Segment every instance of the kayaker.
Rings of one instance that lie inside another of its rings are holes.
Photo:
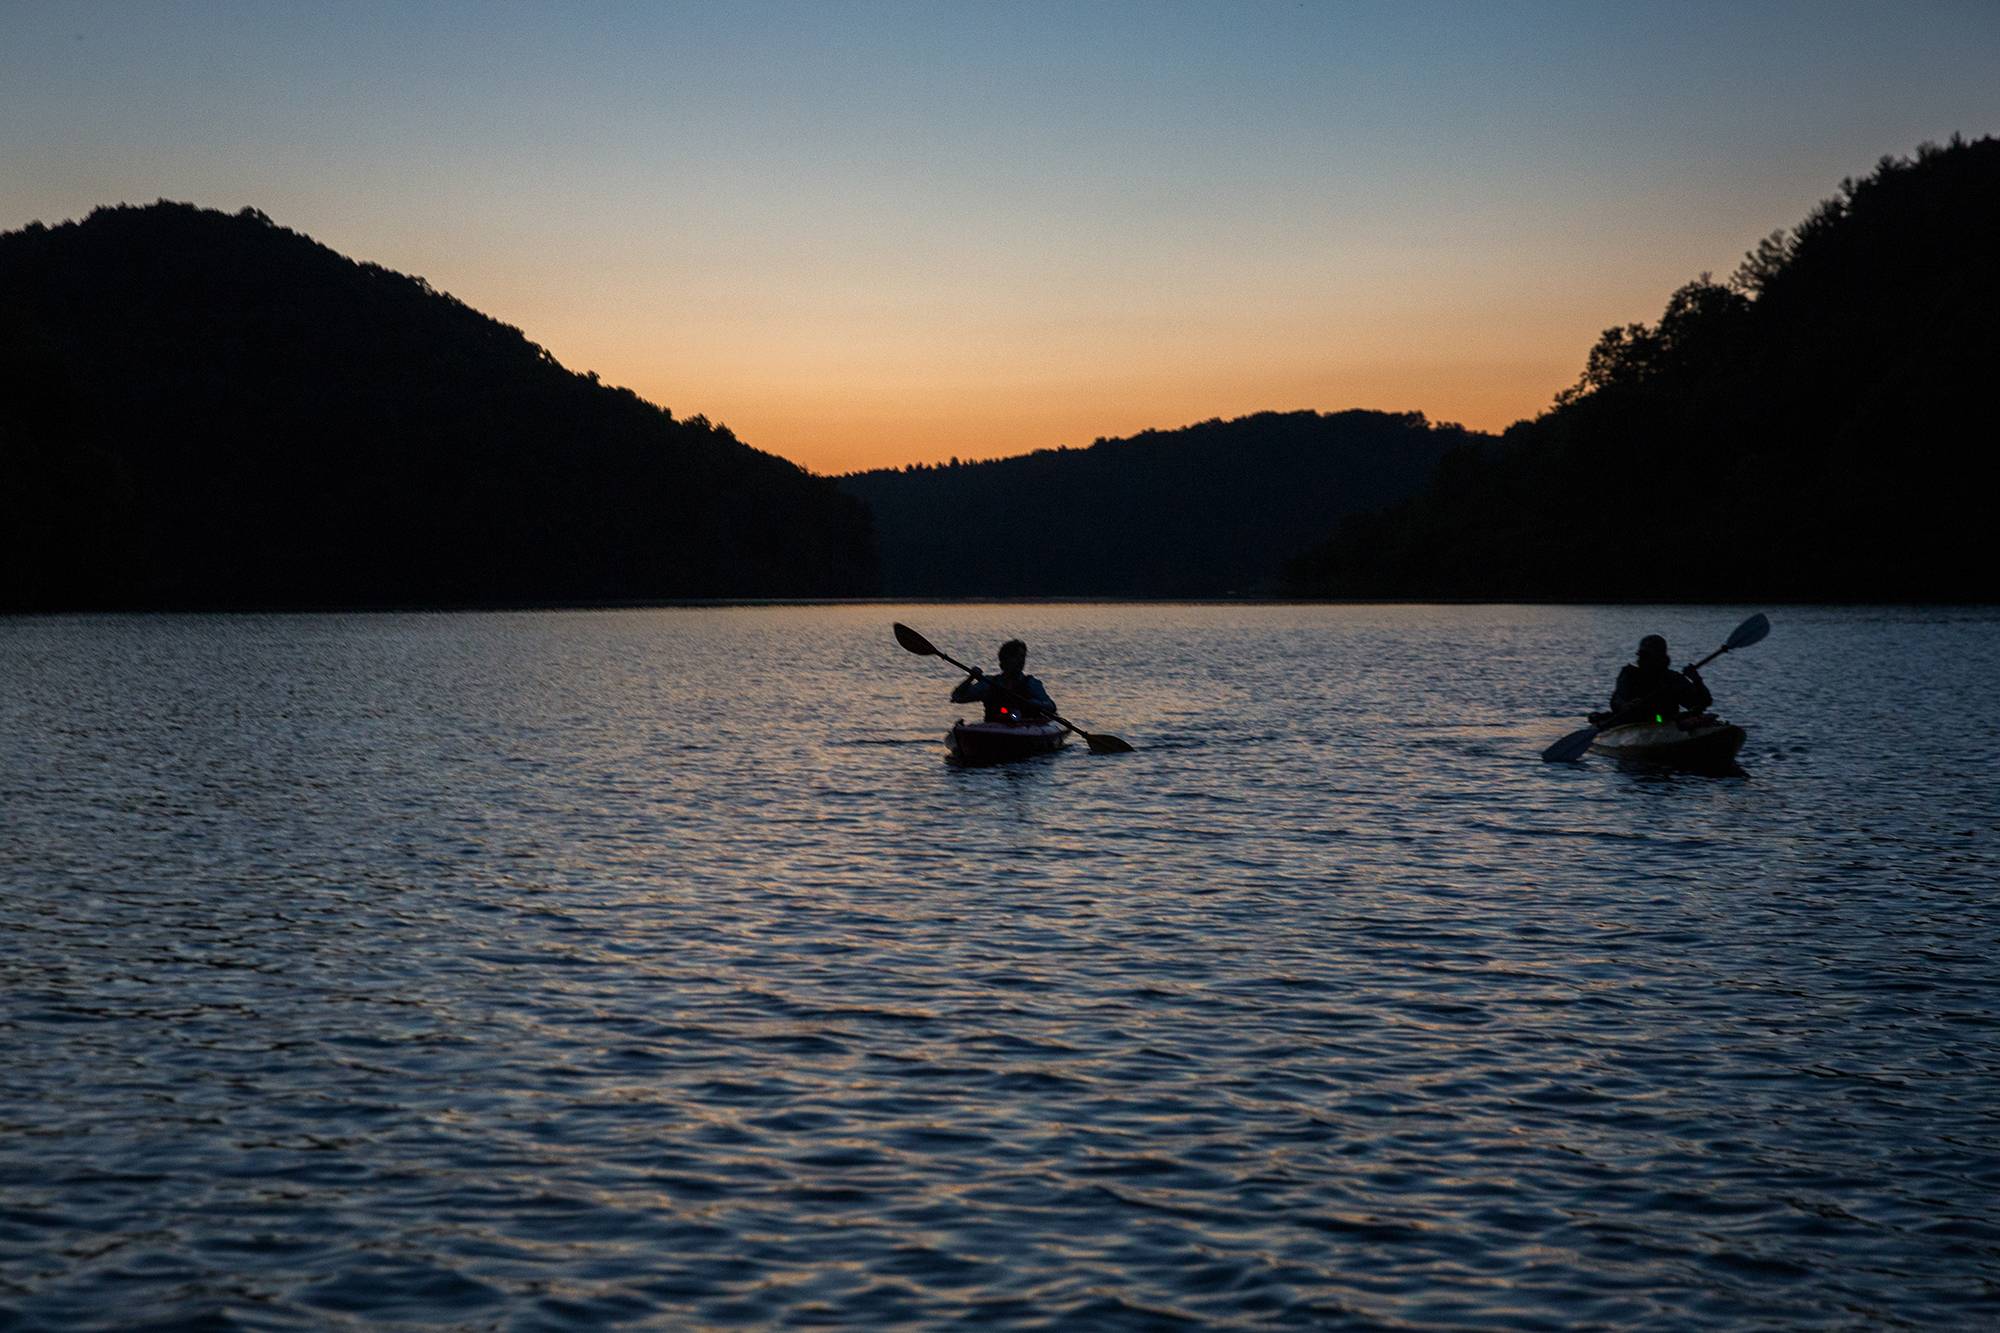
[[[1641,707],[1655,712],[1663,721],[1677,717],[1684,711],[1700,714],[1711,705],[1713,699],[1698,670],[1692,665],[1679,672],[1671,669],[1668,644],[1661,635],[1646,635],[1639,644],[1635,663],[1626,665],[1619,674],[1611,701],[1610,717]]]
[[[1056,706],[1038,679],[1024,673],[1026,646],[1021,640],[1011,639],[1000,646],[997,655],[1001,670],[999,675],[990,677],[975,667],[970,676],[953,690],[951,700],[956,703],[979,701],[985,705],[985,721],[1037,720],[1056,713]]]

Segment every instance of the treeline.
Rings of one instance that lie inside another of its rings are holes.
[[[1455,425],[1432,425],[1419,413],[1299,412],[1260,414],[1000,460],[857,473],[840,479],[843,490],[866,501],[875,515],[884,593],[900,596],[1077,596],[1206,597],[1275,593],[1285,561],[1324,535],[1331,518],[1385,506],[1416,492],[1446,452],[1480,438]]]
[[[1704,600],[1986,600],[1996,597],[1984,489],[1995,436],[1993,386],[2000,342],[2000,140],[1951,141],[1847,182],[1797,226],[1764,239],[1726,283],[1703,276],[1674,293],[1657,323],[1609,329],[1591,351],[1580,381],[1539,418],[1510,427],[1497,446],[1454,450],[1422,493],[1385,511],[1348,517],[1330,539],[1288,567],[1288,588],[1301,594],[1377,598]]]
[[[347,259],[249,209],[235,216],[167,202],[97,210],[86,221],[0,234],[0,610],[114,607],[433,605],[613,601],[702,596],[851,595],[874,588],[873,544],[865,509],[833,486],[697,417],[688,420],[566,369],[523,335],[411,277]]]
[[[1792,228],[1764,239],[1726,282],[1704,275],[1673,294],[1657,322],[1607,330],[1550,410],[1493,438],[1403,412],[1268,413],[996,461],[816,478],[698,417],[686,419],[565,368],[521,334],[413,278],[349,260],[251,210],[232,216],[179,204],[101,209],[82,222],[0,234],[0,611],[97,607],[468,605],[742,596],[1222,596],[1272,593],[1373,598],[1696,600],[1981,600],[1996,596],[1980,526],[2000,337],[2000,141],[1987,138],[1884,160]]]

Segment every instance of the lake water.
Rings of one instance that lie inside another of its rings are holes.
[[[1740,778],[1647,774],[1536,757],[1602,699],[1642,632],[1665,632],[1679,662],[1707,653],[1753,608],[1030,606],[684,608],[547,614],[13,619],[0,631],[0,1329],[727,1326],[1421,1326],[1962,1325],[2000,1322],[2000,728],[1977,686],[2000,678],[2000,612],[1771,608],[1772,637],[1709,668],[1720,711],[1751,728]],[[1068,717],[1140,747],[968,771],[943,763],[953,671],[896,647],[892,619],[977,662],[1014,633]]]

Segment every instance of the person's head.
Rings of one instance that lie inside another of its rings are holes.
[[[1669,663],[1669,652],[1666,640],[1661,635],[1653,634],[1645,636],[1639,643],[1636,661],[1643,668],[1666,668]]]
[[[1026,645],[1019,639],[1010,639],[1001,645],[998,651],[998,661],[1004,673],[1019,673],[1024,669],[1026,654]]]

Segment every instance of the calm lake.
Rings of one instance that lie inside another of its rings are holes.
[[[2000,1322],[2000,610],[1082,605],[696,608],[574,613],[0,619],[0,1328],[1920,1326]],[[1583,724],[1644,632],[1664,633],[1676,664],[1716,648],[1746,613],[1768,610],[1774,628],[1707,670],[1719,712],[1749,728],[1742,777],[1538,761],[1548,742]],[[1065,714],[1139,748],[990,768],[946,764],[956,672],[897,647],[901,619],[970,662],[1014,634]]]

